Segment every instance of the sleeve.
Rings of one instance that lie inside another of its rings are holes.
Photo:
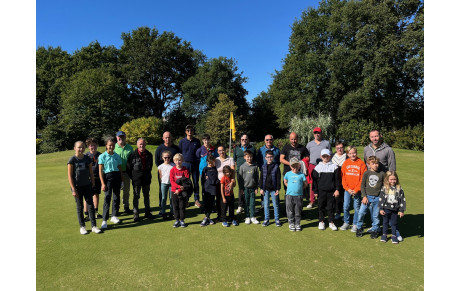
[[[132,180],[132,160],[134,155],[132,154],[133,155],[129,155],[127,161],[126,167],[126,171],[131,180]]]
[[[363,150],[363,161],[366,165],[366,169],[367,167],[367,166],[366,162],[368,157],[367,156],[366,146],[367,147],[366,145]]]
[[[313,178],[312,190],[314,193],[318,193],[318,180],[319,176],[317,171],[314,169],[312,172],[312,180]]]
[[[383,210],[384,205],[385,201],[385,195],[384,197],[385,193],[384,188],[383,186],[382,188],[379,195],[379,200],[378,207],[379,205],[379,210]]]
[[[105,155],[101,154],[98,158],[98,165],[104,164],[104,159]]]
[[[344,179],[346,172],[345,168],[346,164],[342,165],[341,169],[342,183],[342,187],[346,190],[344,191],[348,191],[350,188],[347,182],[347,179]]]
[[[201,159],[201,154],[203,150],[203,149],[201,146],[200,149],[199,147],[195,153],[195,155],[197,159]]]
[[[406,208],[406,201],[404,193],[404,191],[401,187],[400,193],[399,210],[397,211],[401,212],[405,212]]]
[[[201,173],[201,184],[204,189],[204,185],[206,180],[206,173],[207,171],[205,167]]]
[[[396,165],[395,154],[393,150],[391,150],[390,152],[389,150],[388,159],[388,170],[391,171],[396,171]]]
[[[170,175],[169,175],[171,187],[171,192],[173,192],[180,186],[176,183],[175,178],[175,170],[176,168],[175,167],[170,170]]]
[[[257,186],[259,183],[259,172],[257,166],[253,167],[255,168],[255,173],[254,177],[255,175],[255,181]]]
[[[238,146],[236,146],[233,153],[233,159],[236,160],[237,160],[237,158],[236,154]]]
[[[74,165],[74,161],[73,157],[74,156],[70,157],[67,163],[67,164],[71,164]]]
[[[331,145],[328,141],[328,147],[327,147],[329,150],[333,150],[331,149]]]
[[[257,149],[257,157],[256,159],[258,167],[261,168],[263,164],[263,159],[260,147],[258,151]]]
[[[360,166],[360,173],[359,180],[355,189],[354,188],[355,192],[357,192],[361,191],[362,187],[362,180],[365,172],[367,168],[365,163],[363,161],[362,164]]]
[[[277,182],[277,188],[278,189],[275,189],[279,191],[281,188],[281,172],[279,167],[278,166],[276,176],[278,184]]]
[[[179,151],[182,155],[183,152],[182,143],[182,138],[179,142],[178,149],[179,147]]]
[[[306,147],[305,145],[302,150],[301,159],[305,158],[305,157],[309,156],[309,152],[307,148]]]
[[[160,164],[160,146],[156,149],[155,154],[155,165],[158,167]]]
[[[362,198],[367,197],[367,194],[365,188],[366,190],[367,177],[367,173],[366,171],[363,175],[361,182],[361,190]]]
[[[225,184],[225,176],[220,179],[220,184]]]
[[[342,188],[340,187],[341,185],[341,174],[340,167],[337,167],[334,172],[335,183],[335,187],[338,191]]]
[[[263,172],[261,168],[259,175],[258,186],[258,187],[263,190],[263,182],[262,184],[263,180]]]

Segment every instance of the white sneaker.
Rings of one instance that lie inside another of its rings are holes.
[[[402,242],[403,241],[403,237],[402,236],[398,236],[397,238],[399,242]]]
[[[111,218],[111,222],[113,222],[115,224],[119,223],[120,221],[116,216],[112,216]]]
[[[319,222],[319,224],[318,229],[323,230],[325,230],[325,223],[323,222]]]
[[[350,229],[350,225],[348,223],[344,223],[340,228],[340,230],[344,230],[344,231],[348,229],[349,227]]]
[[[107,229],[107,221],[103,221],[101,225],[101,229]]]
[[[254,217],[252,217],[251,220],[252,223],[255,224],[259,224],[259,221]]]
[[[337,229],[337,228],[334,223],[330,222],[332,223],[329,223],[329,228],[330,228],[334,231],[338,230]]]
[[[310,208],[314,207],[310,204],[308,204],[306,208],[310,209]]]
[[[86,229],[84,228],[86,227],[80,227],[80,232],[82,235],[86,235],[88,233]]]
[[[92,232],[98,234],[102,231],[96,226],[93,226],[92,228]]]
[[[250,224],[251,222],[250,218],[248,216],[245,220],[245,224]]]
[[[357,229],[357,225],[353,225],[351,229],[351,232],[356,232],[358,228]]]
[[[235,212],[238,214],[240,214],[243,210],[243,208],[242,207],[238,207],[237,211]]]

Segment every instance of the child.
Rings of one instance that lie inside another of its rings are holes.
[[[258,181],[259,174],[257,165],[252,163],[253,153],[247,149],[244,154],[245,163],[240,166],[238,173],[242,177],[244,189],[245,201],[245,205],[244,203],[246,217],[245,222],[246,224],[250,224],[251,222],[255,224],[259,224],[259,221],[255,217],[255,192],[257,191]]]
[[[357,230],[358,215],[361,203],[361,184],[364,173],[367,168],[365,164],[357,155],[357,148],[354,146],[348,146],[346,150],[347,155],[350,159],[346,159],[341,168],[342,180],[342,185],[345,190],[344,195],[344,203],[343,207],[344,215],[344,223],[340,229],[343,230],[347,230],[350,226],[350,215],[349,211],[351,203],[351,197],[355,201],[353,202],[354,210],[352,232],[356,232]]]
[[[341,173],[341,168],[343,164],[347,158],[347,156],[344,152],[344,143],[341,141],[336,141],[335,146],[336,153],[332,156],[331,161],[332,163],[337,165],[339,168],[339,173]],[[345,191],[342,185],[343,184],[340,184],[339,195],[338,197],[334,197],[334,207],[335,215],[334,219],[339,220],[341,216],[340,215],[343,209],[344,197],[344,191]]]
[[[173,225],[174,228],[181,227],[183,228],[186,227],[185,221],[185,211],[186,205],[188,201],[188,197],[184,197],[180,192],[185,189],[184,187],[176,183],[177,180],[183,177],[189,178],[190,177],[188,169],[183,165],[184,159],[183,154],[177,153],[173,159],[176,166],[171,169],[169,175],[171,186],[172,200],[174,212],[175,221]]]
[[[116,143],[113,137],[106,138],[106,152],[100,155],[98,160],[99,168],[99,175],[101,182],[101,188],[105,195],[103,209],[103,221],[100,228],[107,229],[107,221],[112,194],[113,192],[113,200],[111,221],[115,224],[119,223],[121,221],[115,216],[119,208],[122,168],[121,170],[122,161],[120,156],[114,152],[115,145]]]
[[[209,224],[213,225],[214,221],[210,219],[210,215],[212,211],[212,208],[215,203],[215,199],[218,192],[218,187],[220,183],[218,176],[218,172],[216,166],[215,167],[216,162],[216,158],[212,155],[208,154],[206,158],[207,162],[207,165],[202,171],[201,179],[203,192],[203,196],[205,216],[200,226],[203,227]]]
[[[325,229],[324,217],[326,210],[328,216],[329,228],[334,231],[338,230],[334,223],[334,197],[338,197],[341,184],[339,167],[331,162],[331,152],[328,148],[321,150],[321,157],[322,161],[316,166],[312,173],[313,181],[313,188],[316,197],[318,197],[319,224],[318,228],[321,230]]]
[[[203,170],[207,165],[207,156],[210,155],[214,155],[214,158],[218,156],[216,148],[210,144],[210,138],[209,134],[203,134],[202,139],[203,144],[196,152],[196,156],[199,160],[199,172],[201,176]],[[206,206],[202,204],[201,208],[202,206],[201,213],[205,213],[205,210]],[[204,202],[204,190],[202,187],[202,194],[203,204]],[[201,181],[201,183],[203,186],[205,181]]]
[[[97,151],[98,144],[96,140],[92,138],[88,138],[85,143],[88,148],[89,148],[89,152],[84,154],[89,157],[92,161],[94,178],[95,182],[95,186],[92,189],[93,198],[93,202],[95,210],[95,218],[103,218],[98,212],[99,199],[99,195],[101,192],[101,184],[99,176],[98,163],[98,158],[101,153]],[[85,221],[89,221],[89,219],[86,202],[84,200]]]
[[[313,182],[312,173],[315,167],[315,165],[310,163],[310,158],[307,156],[300,161],[300,171],[305,175],[307,183],[308,183],[307,187],[304,190],[304,194],[306,201],[308,198],[306,197],[310,196],[310,202],[307,206],[307,208],[312,208],[313,202],[315,199],[314,193],[310,186]]]
[[[237,221],[234,218],[234,196],[233,189],[236,185],[233,170],[227,165],[223,167],[223,173],[224,175],[220,181],[221,186],[221,200],[222,198],[221,207],[221,212],[222,226],[227,227],[229,226],[226,219],[226,211],[228,206],[229,214],[229,218],[234,226],[238,225]]]
[[[75,155],[70,158],[68,162],[68,178],[72,193],[75,198],[77,209],[77,214],[80,227],[80,233],[83,235],[87,234],[85,227],[85,223],[83,215],[83,198],[84,198],[88,206],[92,228],[92,232],[96,233],[100,233],[101,231],[96,225],[95,215],[93,201],[91,186],[95,186],[92,164],[92,160],[87,156],[83,154],[85,150],[85,144],[81,141],[77,141],[74,145]]]
[[[162,158],[164,162],[159,166],[158,165],[158,170],[161,182],[161,195],[162,193],[161,202],[161,211],[163,220],[167,220],[166,207],[166,203],[169,192],[170,206],[170,213],[172,213],[173,209],[171,197],[171,190],[170,173],[171,169],[176,165],[170,161],[172,155],[170,151],[166,150],[162,152]]]
[[[264,218],[263,227],[268,226],[269,222],[269,211],[270,197],[271,195],[274,212],[275,223],[277,227],[281,227],[281,224],[279,220],[279,191],[281,188],[281,176],[280,172],[279,165],[274,163],[274,155],[271,150],[267,150],[265,153],[266,164],[262,165],[260,173],[260,177],[259,182],[260,193],[264,198]]]
[[[383,232],[381,238],[382,243],[387,241],[387,234],[389,222],[391,221],[392,234],[391,239],[393,244],[397,244],[399,243],[397,231],[398,231],[398,214],[401,219],[404,215],[404,212],[406,208],[406,201],[403,190],[400,185],[398,177],[395,171],[389,171],[385,174],[384,185],[379,196],[379,203],[380,213],[383,217]]]
[[[369,168],[363,175],[361,186],[362,197],[362,202],[359,211],[358,217],[356,237],[363,237],[363,231],[362,227],[365,215],[368,209],[371,213],[372,227],[370,230],[371,234],[371,239],[374,239],[378,237],[379,219],[379,212],[378,205],[379,199],[378,197],[383,184],[384,176],[384,172],[378,172],[379,168],[379,159],[375,156],[371,156],[367,159],[367,163]]]
[[[284,175],[284,185],[287,186],[285,199],[286,203],[286,211],[288,219],[289,227],[289,231],[301,231],[300,221],[301,219],[302,202],[303,190],[307,185],[305,175],[300,172],[300,164],[299,160],[295,156],[289,160],[291,170]]]

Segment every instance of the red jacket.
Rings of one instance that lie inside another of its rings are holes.
[[[189,173],[186,167],[183,166],[180,170],[176,167],[173,167],[170,171],[170,172],[171,192],[173,193],[178,189],[180,189],[180,185],[179,185],[175,182],[180,178],[184,177],[189,178]]]
[[[306,174],[305,174],[308,184],[312,184],[313,181],[312,176],[312,172],[316,166],[308,162],[310,161],[309,157],[305,157],[302,161],[304,163],[306,171]]]

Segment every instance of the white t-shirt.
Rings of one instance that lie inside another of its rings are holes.
[[[216,158],[216,166],[218,173],[218,179],[221,180],[224,175],[223,172],[223,167],[227,165],[231,167],[234,167],[235,164],[233,158],[227,156],[222,162],[220,159],[220,157]]]
[[[176,165],[173,163],[168,164],[162,163],[158,168],[158,170],[160,170],[162,175],[161,182],[163,184],[170,184],[170,170]]]

